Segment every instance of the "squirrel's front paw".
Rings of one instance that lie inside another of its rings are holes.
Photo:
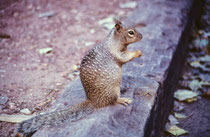
[[[135,57],[139,57],[142,56],[142,52],[140,50],[136,50],[135,53]]]

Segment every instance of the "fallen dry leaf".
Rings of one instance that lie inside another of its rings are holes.
[[[174,101],[174,109],[173,110],[177,112],[180,111],[184,110],[185,107],[184,103],[178,102],[179,101]]]
[[[204,93],[203,96],[207,98],[210,98],[210,91],[208,91]]]
[[[174,115],[176,118],[181,119],[187,118],[189,116],[185,116],[187,115],[180,113],[176,113],[175,111]]]
[[[0,121],[8,122],[15,123],[20,123],[25,120],[29,119],[34,116],[36,115],[12,115],[4,114],[0,114]]]
[[[136,8],[137,4],[137,2],[133,1],[129,1],[131,2],[122,3],[118,6],[121,8]]]
[[[40,55],[41,54],[45,54],[49,53],[53,51],[53,48],[47,47],[49,48],[44,48],[39,50]]]
[[[190,102],[198,100],[197,99],[198,93],[193,92],[188,90],[182,90],[181,89],[177,90],[174,94],[174,98],[178,99],[180,101],[185,101]]]
[[[183,135],[188,133],[189,132],[183,129],[178,127],[179,126],[173,125],[175,126],[171,126],[169,129],[169,130],[166,131],[175,136],[178,136]]]
[[[50,17],[56,14],[56,12],[54,11],[46,11],[48,12],[41,13],[37,16],[40,18],[47,17]]]
[[[179,121],[171,114],[170,113],[168,120],[169,118],[170,124],[170,125],[174,125],[179,124]]]
[[[105,18],[98,21],[99,24],[101,25],[107,23],[113,23],[114,21],[113,17],[111,16],[106,18]]]

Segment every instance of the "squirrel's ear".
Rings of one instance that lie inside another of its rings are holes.
[[[115,29],[117,32],[121,32],[122,28],[122,23],[118,20],[117,20],[115,25]]]

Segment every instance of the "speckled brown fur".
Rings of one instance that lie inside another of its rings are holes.
[[[115,26],[111,31],[104,41],[89,51],[87,55],[83,59],[81,63],[80,70],[80,76],[84,87],[86,92],[87,99],[90,100],[92,105],[96,108],[98,108],[114,104],[119,103],[126,105],[126,103],[131,103],[131,100],[124,98],[120,98],[120,92],[121,72],[121,68],[123,64],[137,57],[141,56],[141,51],[129,52],[127,49],[127,45],[141,40],[142,35],[133,28],[131,27],[127,27],[123,26],[120,22],[117,22]],[[129,31],[133,31],[134,33],[133,37],[130,38]]]
[[[137,50],[133,52],[127,51],[127,46],[130,44],[141,40],[142,35],[133,28],[131,27],[124,26],[121,22],[117,21],[115,26],[108,35],[103,42],[99,44],[87,53],[82,60],[80,67],[80,77],[84,88],[86,93],[87,100],[84,102],[73,107],[60,111],[51,112],[41,115],[36,116],[28,120],[22,122],[18,127],[16,132],[16,136],[22,136],[26,137],[31,135],[37,130],[44,125],[55,125],[61,123],[65,121],[75,121],[84,117],[90,113],[95,109],[118,103],[125,105],[130,104],[131,100],[127,98],[120,98],[120,88],[122,65],[127,62],[131,61],[133,59],[142,55],[141,51]]]

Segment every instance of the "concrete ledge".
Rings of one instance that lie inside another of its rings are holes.
[[[143,35],[143,39],[141,42],[134,44],[130,47],[130,50],[141,49],[143,53],[143,56],[123,66],[122,95],[131,98],[133,102],[127,107],[120,105],[116,105],[96,110],[96,111],[85,118],[76,122],[66,122],[61,125],[46,127],[44,127],[34,134],[35,137],[83,137],[108,137],[112,136],[117,137],[125,137],[129,136],[136,137],[143,136],[147,137],[152,136],[158,137],[168,115],[172,101],[173,93],[175,89],[178,78],[181,71],[185,55],[188,38],[192,22],[196,16],[201,6],[201,0],[183,0],[179,1],[157,0],[139,0],[138,7],[131,16],[126,19],[126,23],[138,26],[138,24],[146,24],[146,27],[141,28],[137,28]],[[59,99],[51,109],[52,111],[62,109],[79,103],[85,100],[85,94],[79,78],[76,81],[72,82],[68,88],[64,91]]]

